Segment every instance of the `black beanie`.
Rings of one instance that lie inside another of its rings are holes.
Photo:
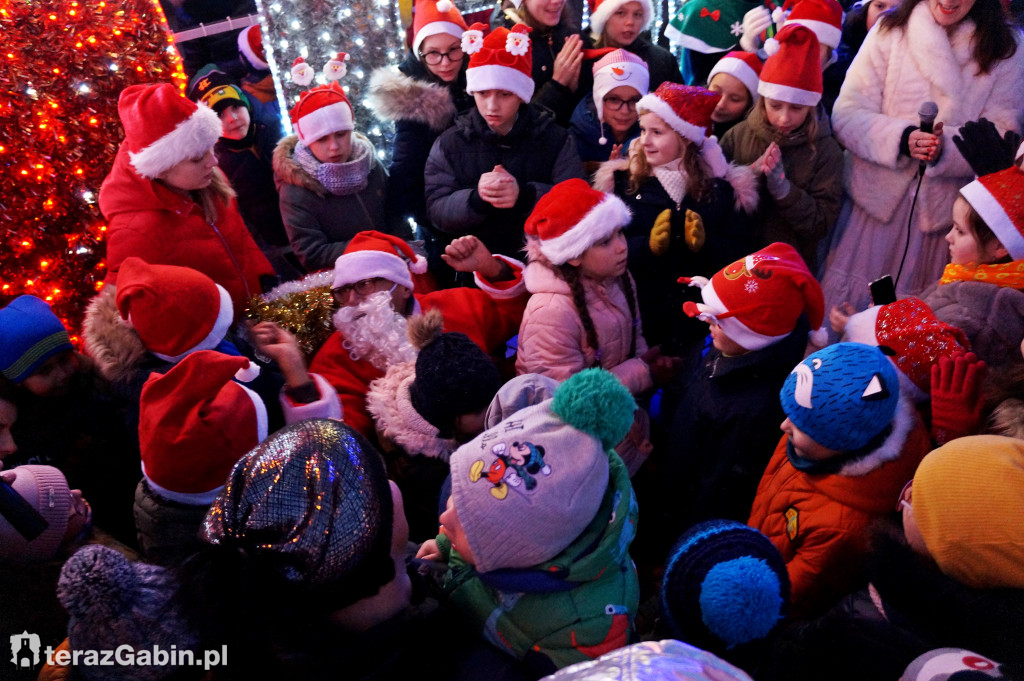
[[[453,332],[442,334],[420,349],[416,361],[416,376],[409,389],[412,405],[422,417],[439,430],[442,437],[451,437],[450,431],[456,417],[482,410],[487,407],[501,386],[500,374],[493,361],[472,341],[462,333]]]

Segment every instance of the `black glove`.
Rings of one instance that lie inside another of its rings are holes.
[[[978,177],[1006,169],[1014,165],[1014,155],[1021,141],[1021,135],[1009,130],[1001,137],[993,123],[984,117],[976,121],[968,121],[959,130],[959,135],[954,135],[952,139],[959,151]]]

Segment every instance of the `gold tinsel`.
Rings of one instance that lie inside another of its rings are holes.
[[[332,321],[333,301],[329,285],[313,287],[308,290],[292,292],[273,296],[273,293],[252,299],[247,314],[252,321],[274,321],[295,335],[308,363],[334,330]]]

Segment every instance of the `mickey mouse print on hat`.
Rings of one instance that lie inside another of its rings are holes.
[[[535,87],[532,75],[531,29],[524,24],[518,24],[510,30],[500,26],[484,36],[485,24],[475,23],[462,35],[462,50],[471,56],[466,73],[466,91],[470,94],[490,90],[502,90],[511,92],[527,103],[532,99]]]
[[[290,110],[290,119],[296,130],[300,141],[306,146],[326,135],[336,132],[354,129],[354,110],[338,80],[347,74],[348,53],[339,52],[324,65],[323,73],[329,84],[314,87],[301,93],[298,103]],[[315,71],[302,57],[297,57],[291,69],[292,80],[298,85],[307,86],[313,82]]]

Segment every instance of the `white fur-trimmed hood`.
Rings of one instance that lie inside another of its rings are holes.
[[[838,475],[853,477],[866,475],[887,462],[897,459],[902,453],[908,437],[920,418],[912,400],[901,394],[892,424],[892,431],[879,447],[866,456],[846,464],[838,471]]]
[[[447,128],[453,120],[456,113],[456,108],[448,89],[443,86],[414,78],[402,73],[394,66],[377,68],[372,72],[367,100],[369,107],[381,118],[394,121],[409,120],[426,124],[433,130],[439,132]]]
[[[409,388],[415,378],[415,360],[390,366],[385,375],[370,384],[366,400],[368,412],[372,415],[380,433],[400,446],[410,455],[422,455],[447,462],[450,455],[458,446],[455,440],[440,437],[438,429],[425,420],[411,403]]]

